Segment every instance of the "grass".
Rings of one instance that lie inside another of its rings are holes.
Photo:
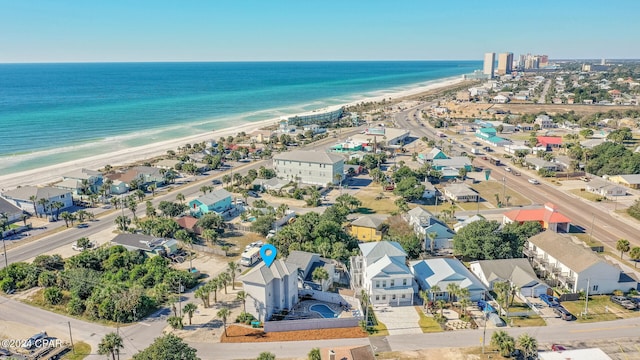
[[[570,192],[583,198],[590,201],[596,202],[600,201],[598,199],[602,200],[602,196],[589,192],[583,189],[571,189]]]
[[[478,192],[483,199],[496,207],[498,207],[495,196],[497,193],[502,201],[503,199],[503,185],[501,181],[490,180],[474,184],[471,187]],[[510,181],[506,181],[506,187],[505,194],[510,197],[509,202],[509,206],[513,206],[530,205],[532,201],[508,187]]]
[[[398,208],[394,202],[398,197],[389,191],[383,191],[381,186],[376,184],[371,184],[366,188],[358,192],[355,196],[361,201],[361,205],[357,210],[357,212],[366,214],[379,213],[389,214],[398,210]],[[376,199],[382,192],[384,198],[380,199]]]
[[[619,319],[639,317],[640,316],[640,312],[628,310],[610,301],[609,296],[605,295],[598,295],[596,296],[590,296],[588,303],[588,314],[584,316],[579,315],[584,311],[585,305],[585,301],[583,300],[562,302],[562,305],[576,317],[578,322],[584,323],[605,321],[609,321]]]
[[[414,307],[418,313],[420,318],[419,321],[419,325],[423,333],[439,332],[443,331],[441,326],[431,317],[427,317],[419,306]]]
[[[229,251],[227,257],[229,260],[235,260],[239,259],[241,254],[245,247],[247,245],[253,242],[264,241],[264,237],[259,234],[250,232],[244,233],[237,231],[228,231],[219,238],[219,241],[223,241],[232,247]]]
[[[601,242],[596,240],[592,237],[590,237],[588,233],[576,233],[572,235],[575,236],[580,240],[586,244],[586,245],[592,247],[603,246],[605,245]]]
[[[524,316],[512,317],[509,318],[511,323],[513,327],[523,327],[542,326],[546,326],[546,322],[540,316],[536,315],[525,317]]]
[[[86,357],[91,354],[91,347],[89,344],[82,342],[76,342],[74,345],[73,350],[64,355],[61,359],[68,360],[80,360]]]
[[[459,202],[455,204],[457,205],[465,211],[471,211],[479,209],[482,210],[488,209],[485,202],[483,201],[479,201],[481,202]]]
[[[388,336],[389,334],[388,330],[385,324],[379,321],[377,321],[377,325],[372,328],[372,332],[371,336]]]

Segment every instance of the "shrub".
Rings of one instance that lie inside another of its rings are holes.
[[[257,320],[252,314],[244,312],[241,312],[239,316],[236,318],[235,322],[238,323],[242,323],[249,324],[253,321]]]
[[[62,292],[59,287],[54,286],[52,287],[46,288],[43,294],[44,300],[48,303],[52,305],[54,305],[59,304],[62,300]]]
[[[68,302],[67,307],[67,311],[72,315],[79,315],[83,313],[85,309],[84,303],[83,302],[79,297],[75,296]]]

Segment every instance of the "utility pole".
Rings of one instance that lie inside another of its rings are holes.
[[[506,177],[503,177],[503,200],[506,200]]]
[[[585,298],[585,305],[584,316],[587,316],[588,312],[588,302],[590,283],[590,278],[588,278],[587,281],[587,286]]]
[[[484,310],[483,311],[484,326],[482,340],[482,354],[486,353],[485,352],[485,347],[486,329],[486,325],[488,318],[488,313],[485,306]]]
[[[8,262],[6,249],[6,245],[4,237],[4,235],[2,235],[3,250],[4,252],[5,268],[9,267],[8,266]],[[1,229],[0,231],[2,231]]]
[[[75,354],[75,349],[74,347],[72,335],[70,321],[68,321],[68,325],[70,338],[71,345],[74,356]]]

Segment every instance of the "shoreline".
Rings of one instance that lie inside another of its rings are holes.
[[[277,123],[280,117],[243,124],[236,127],[225,128],[200,134],[193,135],[115,151],[50,165],[36,169],[27,170],[0,176],[0,190],[5,191],[19,186],[36,185],[44,185],[61,179],[61,175],[76,169],[84,168],[98,170],[108,164],[112,166],[123,166],[147,159],[165,155],[168,150],[173,150],[187,143],[197,143],[230,135],[234,136],[238,133],[243,131],[248,134],[263,127]],[[466,81],[460,76],[431,80],[432,83],[392,93],[388,93],[373,97],[364,98],[339,105],[331,105],[315,110],[320,112],[328,108],[352,105],[365,102],[374,102],[386,99],[392,99],[396,100],[445,87],[455,85]],[[292,117],[301,113],[286,116]]]

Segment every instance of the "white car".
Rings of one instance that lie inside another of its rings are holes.
[[[531,179],[528,179],[528,182],[535,185],[539,184],[539,181],[533,178],[529,178]]]
[[[505,169],[506,172],[511,172],[512,171],[511,168],[507,167]]]

